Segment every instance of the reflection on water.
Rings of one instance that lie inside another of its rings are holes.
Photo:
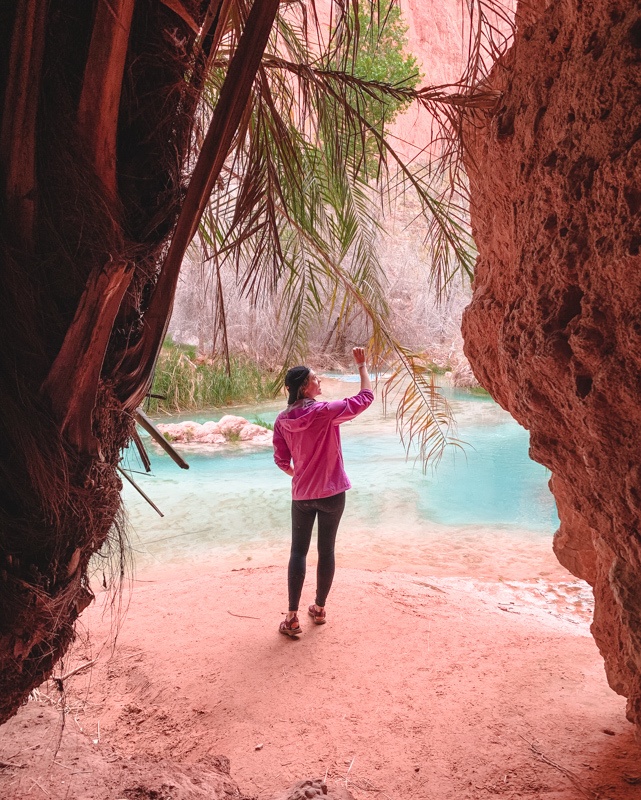
[[[527,458],[528,434],[491,400],[450,391],[460,439],[468,443],[463,452],[454,449],[443,458],[437,470],[423,474],[420,465],[407,461],[392,419],[385,419],[377,402],[363,416],[341,427],[346,468],[353,485],[339,534],[339,562],[350,565],[438,574],[521,578],[534,577],[556,569],[550,553],[550,539],[558,523],[545,469]],[[273,464],[272,451],[234,443],[224,450],[204,452],[188,446],[181,451],[191,466],[187,472],[179,469],[163,452],[149,444],[154,474],[133,476],[165,514],[163,520],[127,485],[124,492],[140,566],[177,560],[195,563],[210,558],[233,562],[284,563],[289,541],[290,480]],[[233,410],[251,420],[258,413],[264,420],[273,421],[282,404]],[[331,397],[354,393],[354,385],[327,381],[323,388]],[[222,413],[189,417],[198,421],[222,417]],[[139,469],[132,452],[127,456],[130,468]]]

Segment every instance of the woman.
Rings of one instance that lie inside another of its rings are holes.
[[[339,425],[361,414],[374,400],[363,348],[357,347],[352,351],[360,375],[360,391],[354,396],[339,401],[319,402],[315,399],[321,394],[321,384],[314,372],[306,366],[295,367],[286,372],[285,385],[289,393],[287,409],[279,414],[274,425],[274,460],[278,467],[292,477],[292,543],[288,571],[289,611],[285,620],[280,624],[279,631],[289,637],[302,633],[297,614],[306,571],[306,557],[309,549],[314,521],[318,514],[318,554],[316,601],[308,609],[315,624],[324,624],[326,620],[325,604],[333,579],[335,567],[334,548],[337,530],[345,506],[345,492],[351,485],[344,470],[339,431]]]

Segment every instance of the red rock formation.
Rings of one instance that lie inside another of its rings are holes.
[[[407,51],[417,56],[423,76],[422,85],[436,86],[456,83],[460,78],[464,69],[465,42],[462,35],[463,21],[463,5],[457,0],[402,0],[399,5],[408,28],[407,36],[408,42]],[[432,139],[432,118],[413,106],[396,119],[392,127],[394,145],[405,157],[412,158]]]
[[[467,355],[481,384],[530,432],[531,456],[552,470],[551,487],[557,499],[561,524],[553,545],[561,564],[594,586],[596,605],[592,631],[604,658],[610,687],[628,698],[628,719],[641,726],[641,220],[641,16],[639,4],[630,0],[558,0],[535,16],[522,16],[513,48],[494,72],[493,81],[504,93],[496,112],[467,129],[474,233],[479,250],[473,300],[465,315],[463,328]]]
[[[418,55],[425,73],[425,84],[436,85],[454,83],[460,78],[465,66],[465,41],[461,34],[467,15],[463,13],[463,5],[456,0],[424,2],[426,0],[402,0],[399,5],[408,26],[408,50]]]
[[[471,24],[469,8],[458,0],[400,0],[398,4],[408,27],[407,36],[407,50],[417,57],[423,77],[421,85],[442,86],[455,84],[460,81],[467,68]],[[433,119],[414,105],[394,121],[391,130],[395,146],[405,157],[414,158],[433,137]],[[500,14],[495,13],[489,4],[484,4],[484,12],[488,23],[495,27],[493,38],[496,45],[503,45],[503,38],[512,35],[507,19],[514,14],[515,0],[503,0],[496,6],[502,10]],[[484,56],[488,71],[492,64],[492,58],[486,50]],[[475,9],[473,25],[476,31],[478,23],[478,15]]]

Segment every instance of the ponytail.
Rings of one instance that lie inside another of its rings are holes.
[[[288,391],[288,405],[291,405],[301,399],[303,391],[311,370],[305,366],[297,366],[288,370],[285,377],[285,386]]]

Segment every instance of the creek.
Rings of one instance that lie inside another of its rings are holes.
[[[424,472],[411,454],[408,460],[391,417],[385,417],[379,400],[359,418],[341,426],[345,465],[352,484],[337,544],[339,564],[414,573],[524,580],[551,575],[557,565],[551,554],[551,540],[558,523],[553,496],[547,487],[548,471],[528,458],[528,433],[488,397],[478,397],[461,390],[445,389],[455,414],[458,438],[466,444],[447,452],[437,467]],[[233,442],[223,449],[203,449],[191,444],[179,449],[190,465],[190,470],[180,470],[148,437],[144,439],[152,460],[152,473],[131,475],[166,515],[162,518],[127,484],[123,490],[138,573],[152,566],[178,562],[195,566],[212,560],[242,567],[286,563],[289,541],[290,479],[273,465],[272,449]],[[226,412],[273,422],[283,403],[167,418],[162,421],[219,419]],[[326,382],[331,398],[355,393],[354,382],[330,380]],[[141,469],[131,450],[122,464],[133,471]]]

